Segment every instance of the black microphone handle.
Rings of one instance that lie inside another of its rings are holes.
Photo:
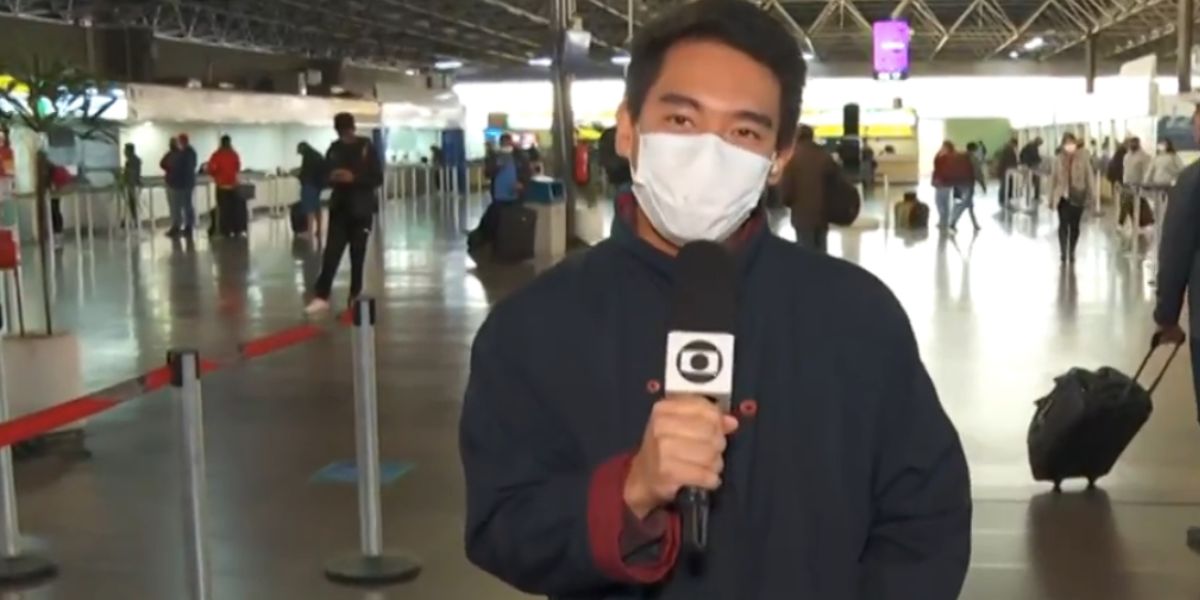
[[[682,534],[682,541],[685,548],[694,553],[702,553],[706,550],[708,535],[709,503],[709,493],[705,490],[691,486],[681,488],[677,495],[676,504],[680,513]]]

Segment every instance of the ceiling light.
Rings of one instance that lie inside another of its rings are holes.
[[[1009,53],[1009,57],[1014,60],[1019,58],[1020,56],[1019,52],[1015,50],[1014,50]]]
[[[419,70],[410,68],[405,70],[405,74],[410,77],[419,75]]]
[[[461,68],[464,64],[458,60],[442,60],[434,63],[434,68],[438,70],[455,70]]]
[[[1045,40],[1040,36],[1031,39],[1024,44],[1024,50],[1030,51],[1037,50],[1045,45]]]
[[[626,54],[619,54],[615,55],[611,58],[611,62],[615,65],[625,66],[629,65],[631,61],[631,57]]]
[[[536,67],[547,68],[551,66],[553,62],[551,58],[547,57],[537,57],[535,58],[530,58],[528,61],[528,65],[532,67]]]

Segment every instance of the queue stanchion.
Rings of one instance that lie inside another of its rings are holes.
[[[18,516],[11,446],[0,447],[0,553],[0,584],[25,584],[50,578],[57,574],[57,566],[47,558],[24,550],[21,538]],[[2,351],[3,344],[0,344],[0,422],[6,421],[10,418],[6,387],[6,374],[3,369],[4,362]],[[6,324],[0,324],[0,332],[6,331]]]
[[[168,362],[173,392],[180,406],[183,447],[182,457],[185,476],[183,496],[188,589],[190,600],[210,600],[212,596],[211,557],[208,545],[207,526],[208,522],[206,465],[199,353],[194,350],[174,350],[168,353]]]
[[[376,304],[374,298],[360,297],[354,301],[352,308],[353,332],[352,351],[356,425],[356,466],[358,485],[360,540],[359,552],[332,560],[326,565],[325,574],[330,580],[341,583],[360,585],[382,585],[399,583],[411,580],[420,575],[421,565],[415,558],[403,553],[386,553],[383,548],[382,533],[382,515],[380,491],[380,470],[374,325],[376,320]]]

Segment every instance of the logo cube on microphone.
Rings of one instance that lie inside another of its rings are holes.
[[[676,332],[668,334],[665,388],[668,394],[691,394],[707,396],[722,402],[727,402],[732,394],[734,354],[734,336],[726,333],[692,332]]]

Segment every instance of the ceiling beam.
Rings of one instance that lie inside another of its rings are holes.
[[[395,7],[426,18],[432,19],[458,27],[474,30],[484,34],[532,49],[539,49],[542,44],[529,39],[469,21],[450,16],[442,12],[415,5],[410,2],[401,0],[379,0],[387,5]]]
[[[1043,55],[1043,59],[1050,58],[1085,42],[1089,36],[1101,34],[1107,30],[1137,16],[1146,10],[1166,3],[1166,0],[1135,0],[1122,5],[1120,9],[1110,14],[1090,30],[1084,32],[1065,43],[1058,45]]]
[[[934,59],[946,45],[951,38],[973,13],[981,6],[985,3],[985,0],[974,0],[968,7],[942,36],[930,56],[930,60]]]
[[[771,0],[765,7],[769,10],[773,10],[780,19],[791,29],[793,33],[804,47],[805,51],[818,60],[820,56],[810,36],[778,0]]]
[[[999,54],[1006,50],[1013,44],[1020,40],[1036,22],[1050,7],[1054,5],[1055,0],[1045,0],[1017,29],[1013,34],[991,52],[989,56],[994,56]]]

